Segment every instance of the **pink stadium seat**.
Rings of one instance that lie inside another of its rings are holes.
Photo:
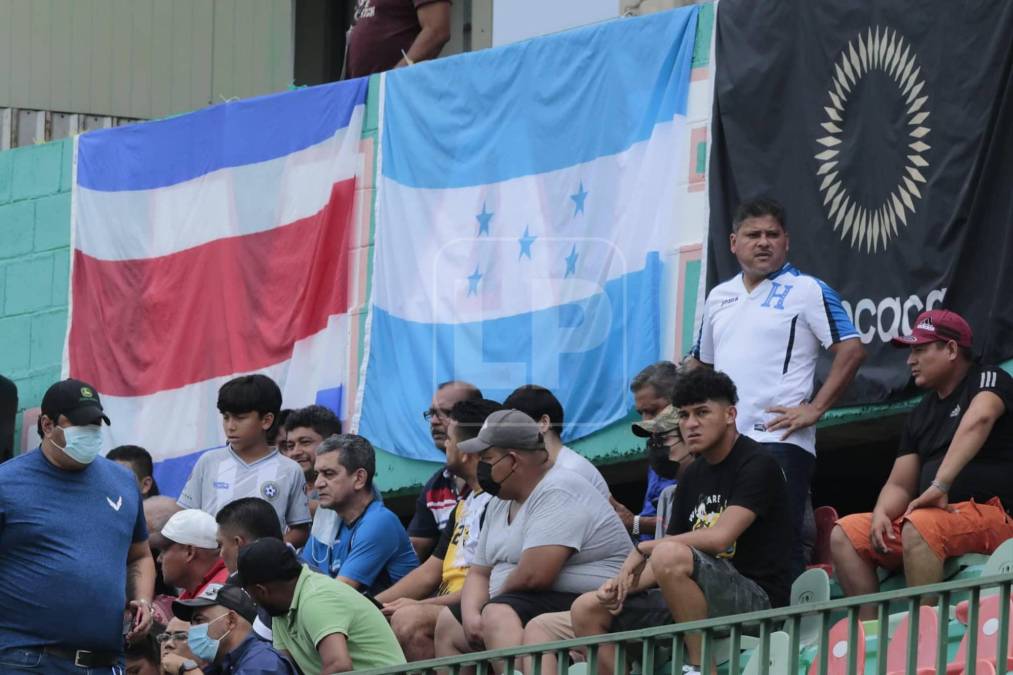
[[[965,670],[961,670],[961,675],[996,675],[996,670],[993,662],[983,659],[977,659],[976,661],[974,673],[969,673]]]
[[[832,506],[822,506],[814,509],[814,517],[816,529],[816,536],[812,562],[808,568],[818,567],[822,568],[832,577],[832,561],[830,545],[831,532],[839,517],[837,512]]]
[[[938,627],[939,619],[936,611],[933,607],[921,606],[919,613],[917,644],[918,644],[916,670],[919,675],[927,675],[935,672],[935,663],[938,640]],[[887,656],[887,675],[902,675],[906,672],[907,658],[907,646],[910,628],[909,615],[905,614],[889,641]]]
[[[856,636],[853,645],[849,639],[848,619],[841,619],[829,631],[828,642],[830,653],[828,654],[826,675],[848,675],[848,651],[853,647],[856,651],[856,659],[859,669],[864,668],[865,656],[865,633],[863,624],[859,622]],[[808,672],[808,675],[819,675],[820,656],[818,653]]]
[[[977,630],[977,651],[976,655],[978,663],[975,675],[985,673],[981,668],[981,662],[985,661],[995,667],[1000,625],[999,616],[999,597],[993,595],[981,599],[978,625],[975,627],[968,625],[967,631],[961,641],[955,659],[947,667],[947,675],[958,675],[965,671],[968,646],[968,637],[971,630]],[[1001,672],[1006,672],[1013,668],[1013,635],[1008,642],[1006,661],[1002,666]]]

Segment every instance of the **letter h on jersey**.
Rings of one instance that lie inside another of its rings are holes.
[[[780,310],[784,310],[784,302],[788,294],[793,287],[787,284],[783,285],[776,282],[772,281],[770,290],[761,307],[770,307],[773,300],[774,304],[774,308]]]

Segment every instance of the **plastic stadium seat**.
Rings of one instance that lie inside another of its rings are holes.
[[[848,675],[848,654],[850,649],[856,649],[856,662],[861,668],[865,662],[865,635],[863,623],[859,622],[857,628],[857,634],[853,643],[849,639],[848,619],[841,619],[829,631],[828,642],[830,649],[827,660],[827,670],[826,675]],[[819,675],[820,656],[818,653],[808,671],[808,675]]]
[[[993,663],[984,659],[977,659],[974,672],[969,674],[966,669],[961,671],[961,675],[996,675],[996,670]]]
[[[769,675],[790,675],[791,662],[790,655],[790,637],[788,633],[783,631],[775,631],[770,634],[769,659]],[[760,669],[759,649],[755,649],[752,654],[741,675],[759,675]]]
[[[988,558],[981,570],[980,576],[984,577],[1005,574],[1013,572],[1013,538],[1002,543]],[[965,600],[956,606],[954,614],[956,619],[966,625],[968,620],[968,604]],[[990,588],[982,591],[980,597],[984,598],[998,593],[998,588]]]
[[[831,533],[839,518],[838,512],[832,506],[820,506],[814,510],[814,517],[816,529],[816,536],[810,568],[818,566],[824,568],[830,576],[833,569],[830,543]]]
[[[979,618],[977,627],[968,625],[967,631],[960,643],[954,661],[947,665],[947,675],[958,675],[965,670],[968,648],[969,637],[972,630],[976,631],[977,639],[977,648],[976,655],[978,661],[988,661],[994,665],[998,645],[1000,624],[999,615],[999,597],[995,595],[982,598],[979,609]],[[1008,639],[1006,663],[1000,669],[1004,673],[1013,668],[1013,639]],[[984,672],[979,668],[975,669],[979,673]]]
[[[939,618],[935,609],[927,606],[921,606],[919,612],[919,621],[917,639],[917,655],[916,670],[921,675],[935,672],[935,665],[938,636]],[[902,675],[906,672],[907,660],[907,650],[910,627],[910,616],[906,612],[890,638],[887,653],[887,675]]]
[[[793,583],[791,588],[790,605],[794,607],[801,605],[830,601],[830,582],[828,574],[823,568],[811,568],[799,576]],[[800,646],[804,647],[818,642],[820,634],[820,618],[817,614],[801,618],[800,627]]]

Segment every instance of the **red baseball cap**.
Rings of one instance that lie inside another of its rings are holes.
[[[955,341],[960,347],[970,348],[972,344],[972,332],[971,328],[964,318],[954,312],[947,310],[930,310],[920,314],[917,319],[911,335],[893,338],[891,342],[897,346],[914,346],[939,341],[945,342],[951,340]]]

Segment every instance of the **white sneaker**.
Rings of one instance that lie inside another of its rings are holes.
[[[683,675],[701,675],[699,668],[699,666],[689,665],[682,665],[682,671]]]

